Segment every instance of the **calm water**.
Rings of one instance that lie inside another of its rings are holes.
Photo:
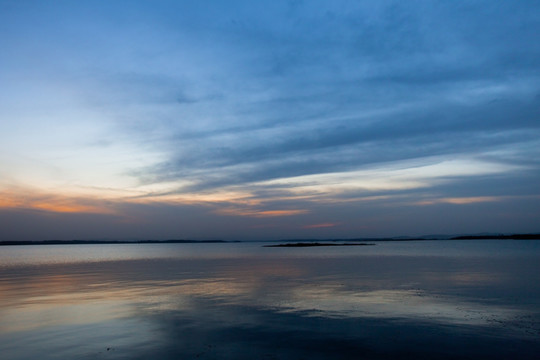
[[[14,246],[0,248],[0,358],[5,359],[355,359],[437,358],[536,359],[540,353],[540,241],[438,241],[376,242],[374,246],[300,248],[263,248],[261,243],[191,244]]]

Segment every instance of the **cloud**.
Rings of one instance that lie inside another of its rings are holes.
[[[299,224],[286,223],[305,216],[303,224],[341,223],[340,218],[317,217],[323,203],[332,204],[343,219],[367,202],[373,205],[432,203],[436,206],[455,205],[456,199],[510,199],[514,196],[536,196],[540,170],[540,92],[537,2],[529,1],[514,3],[483,1],[471,3],[437,2],[278,2],[270,4],[236,1],[226,3],[160,2],[150,5],[143,3],[40,4],[33,7],[10,3],[0,15],[5,56],[0,59],[0,155],[0,189],[7,193],[10,183],[39,190],[50,210],[94,212],[90,198],[112,200],[131,209],[148,206],[194,208],[213,221],[234,216],[260,221],[275,220],[288,229]],[[21,203],[19,196],[13,208],[39,208],[38,197]],[[432,168],[434,172],[426,175],[418,171]],[[458,164],[449,169],[440,164]],[[264,227],[270,223],[249,224]]]
[[[274,217],[291,216],[296,215],[305,214],[309,212],[308,210],[297,209],[289,210],[259,210],[247,209],[227,208],[223,208],[216,211],[219,215],[236,216],[242,216],[263,218],[268,217]]]
[[[470,204],[482,202],[488,202],[499,201],[500,199],[493,197],[465,197],[463,198],[441,198],[433,200],[426,200],[418,202],[419,205],[432,205],[438,203],[461,204]]]
[[[113,215],[118,215],[110,201],[103,199],[97,199],[86,197],[79,197],[54,194],[27,188],[12,188],[7,191],[0,191],[0,209],[34,210],[43,211],[54,213],[77,213],[90,214]]]

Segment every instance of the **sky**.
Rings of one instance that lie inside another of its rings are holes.
[[[540,1],[122,1],[0,1],[0,240],[91,239],[218,239],[261,240],[291,238],[347,238],[434,234],[497,233],[540,232]]]

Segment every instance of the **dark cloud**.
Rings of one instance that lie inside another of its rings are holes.
[[[256,93],[223,106],[229,117],[237,117],[235,122],[221,121],[218,114],[211,125],[198,131],[177,130],[166,142],[171,155],[167,162],[139,172],[145,180],[158,181],[190,178],[196,182],[195,189],[298,175],[355,169],[368,164],[437,155],[455,156],[464,153],[481,153],[505,146],[531,141],[537,136],[539,111],[537,78],[538,50],[536,46],[524,47],[523,38],[533,39],[532,29],[538,29],[538,19],[529,14],[530,4],[514,8],[504,4],[467,5],[448,3],[433,4],[421,2],[408,3],[387,2],[382,5],[371,6],[364,4],[341,11],[328,5],[320,9],[305,4],[288,11],[284,18],[271,22],[270,18],[285,11],[285,7],[273,7],[257,21],[237,15],[230,24],[223,22],[223,40],[229,43],[232,59],[243,68],[228,79],[234,84],[244,83]],[[197,121],[197,113],[189,116]]]
[[[134,177],[143,185],[179,184],[142,194],[141,198],[165,194],[206,193],[232,188],[249,193],[271,210],[274,197],[288,190],[256,183],[292,177],[416,165],[460,159],[507,166],[492,178],[457,175],[411,189],[371,191],[372,195],[418,198],[468,196],[537,196],[533,185],[539,181],[540,85],[539,2],[484,1],[466,2],[442,1],[361,1],[259,2],[243,1],[198,3],[161,1],[150,4],[139,2],[68,4],[5,5],[0,17],[3,34],[0,38],[9,55],[0,59],[0,75],[5,85],[0,100],[9,105],[2,117],[27,121],[26,129],[61,117],[66,125],[84,120],[101,125],[95,133],[88,131],[88,144],[111,152],[126,143],[136,160],[127,165],[118,161],[118,173]],[[220,222],[214,212],[234,205],[226,203],[194,212],[214,222]],[[350,204],[334,204],[334,213],[352,221],[347,212],[362,211]],[[286,203],[288,209],[313,209],[311,202]],[[16,107],[33,110],[36,114],[9,112]],[[42,136],[55,142],[56,131]]]
[[[369,164],[418,158],[425,156],[453,156],[491,151],[507,146],[513,146],[519,150],[519,145],[527,141],[535,143],[539,132],[537,120],[540,116],[540,105],[535,98],[534,101],[495,101],[473,106],[447,104],[443,106],[433,106],[421,112],[417,109],[388,116],[372,121],[361,119],[349,119],[325,122],[312,129],[308,126],[291,129],[277,129],[277,136],[272,136],[272,128],[247,131],[242,135],[236,132],[229,142],[221,142],[219,137],[226,134],[212,134],[208,137],[196,136],[192,139],[182,137],[182,153],[177,155],[170,162],[143,171],[144,176],[154,173],[154,180],[172,180],[178,178],[192,178],[203,186],[219,186],[245,183],[276,178],[328,172],[353,170]],[[270,133],[266,138],[263,134],[266,130]],[[202,178],[198,177],[202,172],[206,175]]]

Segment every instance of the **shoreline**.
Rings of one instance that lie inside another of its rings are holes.
[[[335,246],[369,246],[374,245],[376,244],[366,243],[337,243],[339,244],[333,243],[322,243],[314,242],[316,243],[304,242],[305,243],[299,242],[301,243],[288,243],[284,244],[268,245],[263,245],[263,247],[314,247]]]
[[[291,239],[269,240],[222,240],[218,239],[206,240],[177,239],[159,240],[36,240],[32,241],[28,240],[15,241],[17,240],[0,241],[0,246],[21,246],[44,245],[102,245],[113,244],[117,245],[122,244],[204,244],[227,243],[233,243],[274,242],[282,242],[284,246],[294,247],[286,243],[308,244],[296,246],[335,246],[360,245],[362,244],[350,242],[364,242],[368,241],[389,242],[426,241],[473,240],[540,240],[540,234],[513,234],[511,235],[470,235],[442,237],[407,237],[385,238],[365,238],[343,239]],[[347,242],[344,244],[331,244],[336,242]],[[270,247],[279,245],[267,245]],[[316,243],[320,245],[309,245]],[[375,245],[373,244],[363,244],[366,245]]]

